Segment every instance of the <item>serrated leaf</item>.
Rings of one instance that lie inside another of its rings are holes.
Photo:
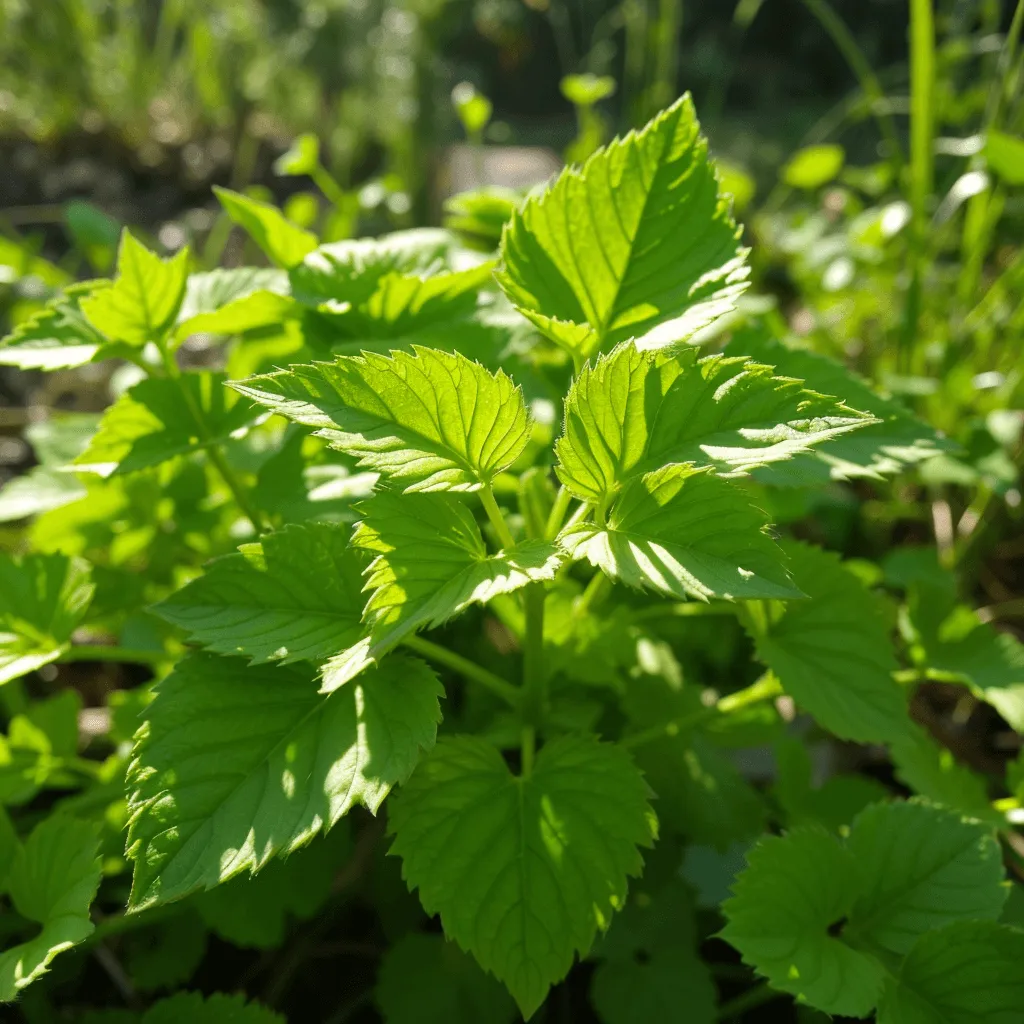
[[[905,695],[892,676],[897,667],[892,641],[877,598],[843,566],[834,554],[798,542],[783,543],[794,582],[808,599],[767,607],[762,622],[746,615],[746,624],[755,641],[758,658],[772,670],[788,693],[827,730],[842,738],[865,742],[883,742],[899,739],[909,727]]]
[[[83,299],[110,287],[110,281],[90,281],[71,285],[39,311],[17,324],[9,335],[0,340],[0,366],[12,366],[20,369],[49,371],[72,368],[84,365],[101,355],[105,340],[85,318],[79,305]]]
[[[521,392],[503,372],[493,374],[462,355],[415,347],[412,353],[396,352],[389,357],[373,354],[357,357],[339,357],[335,362],[300,365],[231,385],[239,392],[298,423],[313,427],[335,447],[361,459],[360,464],[381,472],[402,484],[406,491],[476,490],[514,462],[529,440],[529,422]]]
[[[273,860],[254,876],[240,875],[192,898],[203,921],[222,939],[241,948],[271,949],[280,947],[285,938],[289,917],[307,919],[315,916],[330,895],[335,878],[352,853],[352,840],[347,830],[340,826],[293,853],[285,860]]]
[[[775,988],[788,993],[827,1013],[856,1017],[866,1016],[877,1003],[885,973],[880,961],[848,945],[834,933],[848,915],[858,892],[858,866],[855,858],[823,829],[803,826],[782,837],[768,836],[748,853],[748,865],[733,885],[733,895],[722,907],[727,923],[721,934]]]
[[[951,751],[941,746],[919,727],[912,726],[905,734],[890,744],[890,755],[894,765],[896,777],[915,793],[931,801],[994,825],[1001,824],[1005,817],[992,809],[985,780],[957,761]]]
[[[316,235],[289,222],[280,210],[271,205],[230,190],[214,186],[214,192],[229,218],[244,229],[274,264],[285,269],[289,269],[301,263],[304,257],[317,247]]]
[[[117,275],[112,286],[81,300],[81,310],[91,325],[108,339],[134,347],[140,347],[163,336],[174,322],[184,297],[190,257],[187,247],[169,260],[163,260],[149,250],[125,230],[122,234],[117,261]]]
[[[485,1020],[489,1024],[511,1024],[517,1017],[515,1005],[505,990],[495,979],[484,973],[473,960],[441,935],[412,933],[405,936],[389,949],[382,959],[374,991],[375,1001],[383,1016],[385,1024],[479,1024]]]
[[[914,659],[924,667],[939,670],[959,678],[981,699],[992,705],[1016,732],[1024,733],[1024,645],[1014,636],[980,620],[976,612],[965,606],[956,606],[952,592],[940,592],[933,587],[923,585],[913,588],[911,614],[921,648]]]
[[[484,262],[454,270],[448,266],[452,240],[449,233],[429,228],[394,233],[379,239],[357,239],[321,246],[289,274],[294,298],[316,312],[320,326],[333,343],[350,339],[367,340],[405,337],[430,326],[462,320],[475,310],[479,290],[490,281],[494,263]]]
[[[697,470],[688,465],[671,465],[628,481],[608,513],[606,527],[586,521],[567,526],[557,538],[573,559],[586,559],[609,576],[637,589],[652,589],[680,599],[691,597],[704,601],[717,597],[732,600],[758,598],[790,598],[802,596],[789,580],[782,552],[766,532],[767,516],[750,504],[741,489],[705,470]]]
[[[581,359],[672,320],[665,340],[680,342],[731,309],[746,286],[747,272],[728,198],[722,197],[689,96],[685,96],[637,133],[632,133],[594,154],[582,169],[567,168],[550,188],[527,201],[504,230],[501,249],[503,264],[496,277],[511,301],[546,334]]]
[[[828,478],[839,480],[864,478],[879,479],[955,447],[935,430],[914,416],[899,401],[877,394],[865,380],[835,360],[809,350],[789,347],[772,338],[764,331],[742,331],[732,339],[726,351],[730,355],[742,355],[773,366],[776,372],[804,380],[806,387],[820,393],[838,396],[849,406],[868,413],[879,421],[853,433],[823,442],[811,453],[798,457],[798,463],[813,460],[826,468]],[[769,467],[756,472],[756,478],[770,484],[780,482],[775,467]],[[791,468],[777,467],[783,474]]]
[[[207,998],[199,993],[179,993],[155,1004],[144,1014],[141,1024],[181,1024],[186,1020],[191,1024],[286,1024],[284,1017],[255,1002],[246,1003],[244,996],[215,993]]]
[[[0,553],[0,685],[55,661],[68,647],[74,630],[84,615],[94,593],[88,564],[82,560],[57,554],[31,554],[20,557]]]
[[[873,804],[854,820],[846,846],[857,862],[863,883],[849,913],[850,922],[844,932],[857,944],[866,942],[898,954],[906,954],[920,936],[954,921],[998,919],[1007,897],[1000,849],[990,830],[946,810],[917,801]]]
[[[187,322],[196,317],[217,312],[227,306],[256,292],[268,292],[280,295],[287,295],[289,290],[288,274],[283,270],[263,267],[239,267],[235,268],[218,268],[211,271],[191,274],[187,280],[185,294],[179,311],[177,329],[179,333]]]
[[[366,571],[366,589],[372,592],[364,611],[364,621],[370,625],[368,636],[326,664],[323,675],[324,693],[343,685],[418,629],[437,626],[475,603],[485,604],[495,596],[513,591],[534,582],[552,579],[561,559],[555,545],[542,541],[526,541],[496,554],[488,554],[476,520],[460,501],[440,494],[399,495],[392,492],[382,492],[359,507],[366,517],[353,530],[352,545],[374,558]]]
[[[54,957],[84,940],[93,930],[89,908],[100,881],[99,847],[92,824],[59,815],[52,815],[36,827],[14,857],[6,887],[16,910],[25,918],[43,927],[37,936],[0,954],[0,1002],[12,1002],[20,991],[47,972]]]
[[[136,863],[129,909],[138,910],[216,885],[246,870],[257,871],[275,856],[290,853],[333,825],[357,802],[376,812],[391,786],[408,777],[424,749],[432,747],[440,714],[437,701],[442,691],[434,673],[418,660],[396,657],[361,681],[325,697],[318,693],[310,670],[299,667],[249,667],[242,661],[195,654],[179,664],[171,676],[160,683],[139,736],[129,770],[129,854]]]
[[[104,414],[97,432],[87,448],[72,464],[79,470],[105,477],[136,472],[214,444],[223,444],[234,433],[252,424],[259,414],[225,387],[225,374],[212,372],[183,373],[178,382],[165,378],[148,378],[128,389]],[[183,399],[182,390],[187,393],[188,399]]]
[[[257,290],[233,300],[215,311],[199,314],[181,322],[175,330],[175,337],[180,340],[197,333],[205,333],[221,335],[234,335],[278,325],[298,315],[298,306],[291,297],[267,290]]]
[[[642,351],[627,343],[587,365],[573,382],[565,402],[564,434],[556,442],[557,476],[578,499],[606,504],[626,480],[672,463],[691,463],[699,469],[710,465],[726,475],[742,475],[753,468],[793,457],[824,441],[868,424],[873,420],[831,398],[805,390],[799,381],[772,376],[771,366],[715,355],[701,359],[693,348],[670,355]]]
[[[879,1008],[877,1024],[1018,1024],[1024,1005],[1024,931],[990,922],[959,922],[922,936],[906,957],[897,976],[887,982]]]
[[[576,735],[543,746],[529,776],[512,776],[499,751],[478,737],[443,739],[390,804],[389,823],[395,837],[392,852],[402,857],[404,878],[417,890],[428,914],[439,913],[446,932],[509,988],[527,1020],[538,1009],[551,985],[566,975],[577,952],[583,957],[625,899],[628,876],[639,874],[642,864],[639,847],[652,845],[656,829],[642,776],[623,750]]]
[[[191,640],[219,654],[247,656],[254,665],[274,660],[284,664],[299,660],[322,660],[358,642],[362,635],[362,563],[348,546],[350,527],[317,522],[301,525],[290,525],[209,564],[205,573],[157,605],[154,610],[165,619],[186,630]]]

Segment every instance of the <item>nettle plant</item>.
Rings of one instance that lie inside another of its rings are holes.
[[[100,421],[78,414],[33,427],[40,465],[0,496],[0,508],[34,520],[0,564],[0,673],[10,726],[3,748],[0,876],[14,912],[13,945],[0,959],[0,997],[11,1001],[70,946],[117,942],[130,968],[141,959],[132,939],[198,908],[198,927],[244,945],[279,945],[286,917],[314,917],[381,827],[361,814],[354,853],[347,816],[357,804],[382,817],[404,880],[453,945],[415,916],[383,955],[373,996],[386,1022],[575,1019],[544,1000],[582,959],[593,1012],[604,1022],[727,1020],[781,992],[823,1012],[903,1024],[1020,1021],[1024,1000],[1024,933],[1012,925],[999,835],[1009,835],[1016,799],[997,799],[908,716],[909,690],[931,672],[969,687],[1019,729],[1021,647],[958,604],[950,575],[919,551],[906,551],[881,571],[790,536],[778,539],[763,508],[781,507],[794,483],[877,482],[944,448],[943,438],[834,362],[749,326],[721,345],[746,281],[745,252],[687,98],[530,197],[505,226],[496,261],[465,251],[443,230],[321,245],[271,207],[226,191],[220,201],[275,266],[193,273],[187,252],[164,261],[125,233],[114,279],[71,286],[4,342],[0,362],[48,371],[117,358],[119,396]],[[142,666],[106,699],[114,714],[82,757],[75,742],[81,698],[72,673],[88,661]],[[811,782],[821,736],[888,749],[900,787],[851,773]],[[206,1019],[226,1010],[181,993],[141,1019]],[[152,988],[185,984],[197,964],[177,946]],[[769,778],[741,752],[767,746],[775,755]],[[256,1004],[231,1003],[239,1021],[277,1019]],[[382,914],[399,890],[373,885]]]

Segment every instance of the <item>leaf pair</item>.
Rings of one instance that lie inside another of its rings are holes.
[[[753,850],[724,910],[728,922],[722,933],[771,984],[830,1014],[863,1017],[878,1005],[882,1024],[904,1024],[908,1021],[1008,1020],[1024,995],[1024,978],[1016,960],[1024,943],[1024,933],[995,924],[1007,896],[998,844],[983,826],[921,802],[872,804],[854,822],[843,844],[819,828],[799,828],[783,838],[765,838]],[[895,974],[886,970],[893,957],[906,957]]]

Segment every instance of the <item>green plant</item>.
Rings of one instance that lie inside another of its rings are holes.
[[[1024,648],[961,602],[955,578],[930,549],[908,546],[846,561],[812,541],[857,487],[877,487],[950,448],[937,432],[834,360],[773,335],[770,319],[722,339],[747,284],[746,254],[687,97],[513,210],[495,260],[461,250],[446,231],[421,230],[325,245],[270,206],[222,189],[220,201],[273,265],[192,273],[187,252],[164,261],[125,233],[114,279],[70,286],[0,347],[5,364],[52,370],[119,358],[118,396],[99,422],[55,418],[39,443],[36,517],[0,560],[0,690],[9,723],[0,761],[0,876],[15,913],[0,967],[0,997],[12,1000],[77,945],[120,978],[122,957],[141,991],[187,986],[208,931],[239,946],[274,949],[293,920],[310,922],[261,993],[278,1007],[359,882],[385,942],[375,988],[334,997],[333,1020],[351,1019],[373,999],[386,1021],[557,1019],[725,1021],[785,992],[817,1010],[896,1023],[1017,1019],[1024,1000],[1023,939],[1003,860],[1018,871],[1022,763],[990,783],[957,762],[908,713],[915,685],[937,677],[992,705],[1017,732],[1024,730]],[[896,770],[891,784],[843,771],[816,785],[812,751],[790,728],[797,708],[812,738],[884,746]],[[109,712],[84,753],[76,743],[84,686],[70,672],[97,663],[137,685],[101,687]],[[591,959],[587,1011],[547,997],[579,959]],[[378,855],[385,807],[389,846],[408,885],[451,942],[434,933]],[[182,993],[145,1011],[150,1020],[223,1012]],[[772,780],[758,787],[733,755],[757,745],[773,751]],[[194,365],[195,336],[225,339],[216,370]],[[274,1020],[269,1010],[236,1004],[239,1021]],[[71,472],[81,488],[55,494],[52,478]],[[728,942],[751,969],[729,962]]]

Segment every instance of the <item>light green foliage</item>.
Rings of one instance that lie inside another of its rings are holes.
[[[100,881],[100,866],[94,827],[89,823],[54,814],[38,825],[14,855],[5,886],[16,911],[29,921],[42,926],[42,930],[23,943],[0,953],[0,1002],[12,1002],[21,990],[47,972],[54,957],[84,940],[93,930],[89,908]]]
[[[740,488],[708,472],[677,464],[629,480],[609,512],[606,527],[588,521],[565,528],[558,539],[574,559],[585,558],[608,575],[638,589],[650,588],[681,599],[692,597],[704,601],[716,596],[724,599],[789,598],[802,596],[789,580],[781,550],[765,532],[768,523],[764,514],[751,505]]]
[[[286,1024],[282,1016],[255,1002],[246,1003],[244,996],[217,993],[205,998],[199,993],[180,993],[154,1004],[142,1017],[141,1024],[181,1024],[186,1021],[190,1024]]]
[[[366,589],[371,591],[363,616],[369,627],[369,635],[324,667],[324,691],[330,691],[350,680],[418,629],[437,626],[475,603],[484,604],[497,595],[514,591],[532,582],[552,579],[560,560],[556,546],[542,541],[526,541],[496,554],[489,554],[474,518],[460,501],[443,495],[400,495],[384,490],[360,507],[365,516],[353,531],[352,544],[373,558],[366,571]]]
[[[290,526],[211,563],[203,574],[159,604],[156,609],[162,617],[186,630],[192,640],[219,654],[247,656],[254,664],[272,661],[322,660],[356,643],[362,635],[361,573],[364,566],[348,545],[350,527],[317,522]]]
[[[33,554],[20,557],[0,554],[0,684],[8,682],[56,660],[68,647],[72,633],[85,614],[94,592],[88,564],[80,559],[56,555]]]
[[[953,582],[950,577],[944,590],[925,585],[914,588],[911,598],[911,617],[919,646],[915,659],[922,667],[939,670],[963,681],[981,699],[991,704],[1017,732],[1024,730],[1024,646],[1012,633],[1000,631],[982,621],[971,608],[954,603]]]
[[[239,267],[230,269],[220,268],[205,272],[191,274],[188,279],[175,330],[179,336],[191,333],[190,321],[216,313],[254,294],[266,292],[285,296],[288,292],[288,274],[282,270],[274,268]]]
[[[955,923],[922,936],[909,953],[898,976],[887,981],[878,1012],[878,1024],[1012,1024],[1019,1020],[1024,1001],[1024,931],[990,922]]]
[[[880,479],[954,447],[935,430],[912,415],[896,400],[879,395],[862,379],[837,362],[810,350],[787,347],[759,329],[736,334],[727,349],[729,355],[742,355],[773,366],[776,373],[789,375],[803,380],[806,387],[822,393],[838,396],[848,405],[868,413],[879,421],[851,433],[825,441],[815,447],[814,452],[799,456],[791,463],[758,470],[755,477],[767,483],[813,482],[824,477],[839,480],[864,478]]]
[[[791,458],[815,445],[873,422],[870,418],[833,399],[805,390],[797,379],[774,377],[770,366],[717,355],[701,359],[692,348],[668,355],[622,346],[585,367],[571,385],[565,404],[565,429],[555,446],[559,479],[577,498],[605,505],[627,479],[672,463],[690,462],[697,467],[711,466],[728,475],[741,475],[756,467]]]
[[[688,95],[657,117],[639,133],[632,133],[594,154],[582,169],[568,168],[548,190],[531,199],[513,217],[502,238],[503,264],[496,277],[509,298],[541,331],[582,359],[631,337],[640,337],[671,320],[664,341],[681,341],[730,310],[746,286],[746,268],[727,200],[719,195],[717,181]]]
[[[795,188],[813,190],[829,183],[839,174],[845,161],[845,152],[842,146],[831,144],[822,144],[807,147],[796,152],[782,169],[782,177],[786,184]]]
[[[247,402],[238,400],[224,385],[224,373],[191,372],[182,375],[179,388],[177,383],[166,378],[148,378],[130,388],[105,413],[95,436],[74,464],[79,470],[105,476],[136,472],[214,444],[222,444],[233,434],[248,427],[257,416]]]
[[[521,392],[503,372],[492,374],[464,356],[417,348],[412,353],[396,352],[390,357],[370,354],[280,371],[233,385],[238,391],[296,422],[313,427],[335,447],[361,459],[361,463],[403,484],[406,491],[476,490],[514,462],[528,441],[528,419]]]
[[[386,1024],[478,1024],[482,1021],[495,1024],[513,1024],[517,1017],[515,1005],[502,985],[481,970],[471,957],[440,935],[410,933],[393,945],[381,962],[374,994]]]
[[[392,785],[408,776],[423,750],[431,747],[440,715],[437,700],[442,690],[431,670],[416,660],[396,657],[361,681],[325,697],[317,693],[311,672],[301,667],[248,667],[240,660],[193,654],[161,683],[138,738],[129,772],[129,853],[136,863],[130,907],[136,910],[218,884],[246,870],[257,871],[273,857],[297,849],[319,832],[330,828],[357,802],[375,812]]]
[[[218,199],[230,219],[243,228],[275,265],[287,269],[298,265],[306,255],[316,248],[317,240],[313,234],[294,225],[275,207],[227,189],[213,187]]]
[[[774,672],[788,693],[824,727],[840,737],[869,742],[897,740],[908,728],[904,695],[891,674],[897,667],[890,634],[877,597],[840,564],[834,554],[793,542],[784,545],[794,583],[808,598],[783,605],[773,604],[750,610],[745,622],[755,639],[758,657]]]
[[[87,413],[64,413],[29,425],[25,428],[24,437],[28,441],[39,464],[26,473],[11,480],[0,488],[0,523],[18,520],[60,507],[84,496],[86,490],[73,474],[63,471],[65,466],[81,453],[87,445],[99,419],[98,415]]]
[[[162,260],[139,242],[126,230],[122,235],[117,262],[117,274],[113,285],[83,299],[80,307],[88,322],[107,339],[134,347],[141,347],[162,337],[174,322],[184,297],[190,257],[188,250],[184,249],[170,260]]]
[[[390,826],[396,837],[391,851],[402,857],[404,878],[418,891],[427,913],[439,913],[446,933],[507,985],[527,1020],[538,1009],[550,986],[568,972],[575,953],[586,955],[598,931],[606,928],[625,899],[627,878],[640,872],[642,862],[638,847],[650,845],[656,830],[643,779],[623,750],[583,737],[566,737],[542,748],[530,775],[512,776],[497,750],[478,738],[460,737],[441,741],[390,805]]]
[[[919,948],[929,948],[947,924],[949,934],[980,935],[999,914],[1006,897],[998,846],[985,827],[933,806],[912,801],[871,805],[855,819],[845,844],[817,828],[798,828],[784,837],[765,838],[748,855],[748,866],[735,883],[733,897],[722,906],[728,922],[722,934],[774,987],[793,994],[823,1012],[862,1017],[883,999],[882,1020],[894,998],[891,954],[908,954],[902,970],[914,976]],[[941,1016],[920,1018],[922,1023],[947,1019]],[[975,956],[987,954],[984,944],[973,951]],[[908,1024],[899,1016],[888,1018],[895,1024]]]
[[[37,369],[47,371],[78,367],[91,361],[103,352],[105,340],[91,325],[82,313],[81,304],[84,299],[109,288],[109,282],[104,281],[80,282],[68,287],[42,309],[17,324],[11,333],[0,341],[0,366],[11,366],[26,370]]]

